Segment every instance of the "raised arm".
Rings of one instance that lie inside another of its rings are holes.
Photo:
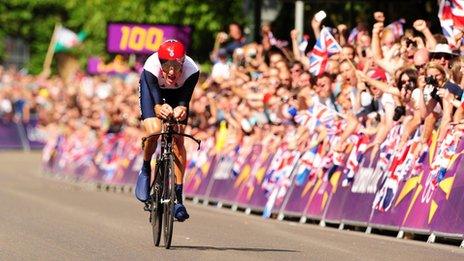
[[[311,26],[313,30],[315,37],[315,39],[319,38],[321,29],[320,26],[321,28],[321,22],[318,22],[315,18],[314,16],[311,21]]]
[[[386,83],[385,82],[376,80],[369,77],[365,74],[359,70],[356,72],[360,80],[371,86],[375,87],[379,89],[383,92],[392,94],[393,95],[399,97],[401,96],[400,92],[397,88],[391,87]]]
[[[346,39],[345,34],[347,30],[347,26],[344,24],[340,24],[336,26],[339,34],[339,42],[340,46],[347,44],[347,40]]]
[[[384,27],[384,26],[383,22],[377,22],[376,24],[375,22],[372,32],[372,37],[371,46],[373,54],[373,56],[375,60],[379,60],[383,59],[383,57],[380,40],[380,34],[382,31]]]
[[[437,43],[433,35],[427,25],[425,21],[421,19],[417,20],[413,23],[413,26],[415,29],[423,34],[426,40],[426,46],[428,50],[433,50],[435,47]]]
[[[292,29],[294,30],[291,30],[290,34],[292,45],[292,49],[295,61],[296,60],[301,62],[301,53],[298,47],[298,43],[297,39],[298,33],[299,33],[297,29]]]

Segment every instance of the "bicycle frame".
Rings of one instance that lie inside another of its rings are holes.
[[[198,151],[200,149],[201,141],[197,139],[191,135],[183,133],[179,133],[174,130],[174,126],[179,125],[178,121],[170,119],[168,120],[163,120],[162,132],[158,133],[154,133],[146,137],[142,137],[142,148],[144,148],[146,140],[153,137],[157,136],[161,136],[161,154],[160,152],[161,157],[157,159],[157,166],[158,164],[158,159],[160,162],[169,158],[172,154],[172,142],[175,135],[189,138],[197,143],[198,147],[197,146]],[[151,190],[157,180],[155,178],[150,188]]]
[[[161,219],[161,211],[163,210],[162,218],[164,225],[163,229],[165,240],[165,248],[170,248],[172,238],[173,224],[173,213],[176,194],[174,189],[175,177],[173,162],[173,153],[172,148],[174,135],[190,138],[198,144],[198,149],[200,149],[201,142],[190,135],[176,132],[175,127],[179,123],[170,119],[163,121],[162,132],[152,134],[149,136],[142,138],[142,147],[144,147],[146,139],[156,136],[161,136],[161,152],[158,154],[157,159],[155,173],[155,177],[150,187],[150,191],[155,190],[158,197],[150,202],[152,209],[156,204],[157,208],[156,212],[151,211],[150,222],[152,222],[153,213],[157,213],[157,219]],[[157,229],[153,223],[153,233],[155,245],[158,246],[161,233],[161,220],[158,220],[158,225]],[[156,185],[159,185],[160,190],[156,191]],[[163,206],[161,209],[157,209],[161,206]]]

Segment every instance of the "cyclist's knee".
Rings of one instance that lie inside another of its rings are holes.
[[[148,135],[162,131],[161,130],[161,120],[155,117],[151,117],[153,118],[147,118],[143,120],[142,124],[145,131],[145,134]]]

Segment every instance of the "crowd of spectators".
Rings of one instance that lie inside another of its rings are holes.
[[[385,24],[385,18],[382,12],[377,12],[373,15],[376,21],[370,32],[367,25],[360,22],[350,34],[344,24],[329,29],[341,47],[341,52],[329,56],[327,62],[319,75],[311,75],[309,58],[311,49],[297,41],[298,32],[294,29],[290,33],[291,44],[274,38],[271,28],[267,24],[262,27],[260,43],[240,41],[239,25],[231,24],[229,29],[231,41],[227,42],[227,34],[222,32],[217,35],[215,47],[211,55],[214,66],[210,77],[201,90],[208,101],[210,113],[203,115],[208,118],[211,113],[210,124],[225,120],[231,129],[246,135],[259,135],[253,140],[260,141],[259,131],[265,126],[273,133],[280,133],[280,137],[290,135],[303,147],[310,145],[306,135],[302,135],[308,127],[301,123],[301,113],[322,105],[332,113],[327,124],[320,124],[314,131],[320,134],[320,142],[327,141],[327,133],[337,132],[339,138],[336,143],[325,146],[327,153],[331,148],[342,153],[352,141],[348,138],[353,134],[362,133],[370,137],[368,147],[373,147],[375,153],[386,139],[389,131],[397,124],[403,125],[400,147],[404,145],[423,123],[423,130],[419,133],[421,142],[426,147],[434,128],[438,130],[438,142],[442,142],[448,130],[459,127],[463,117],[462,99],[464,82],[461,38],[451,45],[440,31],[434,34],[430,31],[427,21],[417,20],[413,22],[413,27],[402,30]],[[321,23],[312,18],[311,25],[316,38],[321,34]]]
[[[60,132],[68,134],[79,132],[85,136],[91,136],[100,137],[107,133],[118,133],[123,130],[139,135],[139,128],[138,73],[134,72],[122,75],[113,76],[105,75],[93,76],[80,73],[74,77],[72,83],[65,86],[64,82],[58,77],[45,78],[41,76],[32,76],[12,68],[6,69],[0,66],[0,121],[7,122],[25,123],[31,121],[38,121],[38,128],[49,134]]]
[[[342,153],[349,147],[351,134],[362,133],[370,137],[368,146],[377,151],[394,125],[402,124],[404,128],[401,138],[402,146],[421,125],[425,125],[420,135],[422,144],[427,144],[433,129],[437,128],[439,141],[443,140],[449,128],[460,128],[463,117],[462,96],[464,83],[461,39],[453,47],[440,32],[432,33],[424,20],[414,21],[413,28],[404,29],[402,33],[385,25],[385,18],[380,11],[374,15],[376,22],[369,31],[367,24],[359,23],[350,35],[346,25],[340,25],[330,30],[342,48],[339,53],[330,55],[320,75],[309,74],[311,46],[297,40],[299,32],[295,30],[289,32],[290,42],[276,39],[269,24],[264,24],[261,29],[261,41],[251,42],[247,40],[240,25],[236,23],[229,24],[229,32],[218,32],[210,58],[213,64],[211,75],[202,74],[199,84],[195,90],[190,106],[190,132],[201,139],[216,134],[223,150],[234,149],[237,144],[247,145],[261,142],[271,149],[284,141],[291,147],[303,150],[317,143],[322,143],[325,151],[334,150]],[[38,119],[43,128],[51,131],[60,130],[65,133],[82,132],[96,136],[124,131],[141,136],[138,94],[138,71],[116,76],[104,75],[92,76],[79,73],[68,87],[58,77],[47,79],[0,67],[0,116],[1,120],[26,121],[33,117]],[[308,112],[320,113],[318,123],[311,127],[301,116]],[[312,18],[311,25],[316,38],[320,35],[321,23]],[[329,135],[338,135],[336,144],[330,143]],[[315,132],[319,134],[316,140],[308,138]]]

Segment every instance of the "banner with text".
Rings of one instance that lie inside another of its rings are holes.
[[[157,50],[162,42],[168,39],[174,38],[180,41],[188,48],[191,42],[191,36],[192,28],[188,26],[169,25],[159,24],[146,24],[124,23],[108,23],[107,28],[107,51],[111,53],[134,54],[151,54]]]

